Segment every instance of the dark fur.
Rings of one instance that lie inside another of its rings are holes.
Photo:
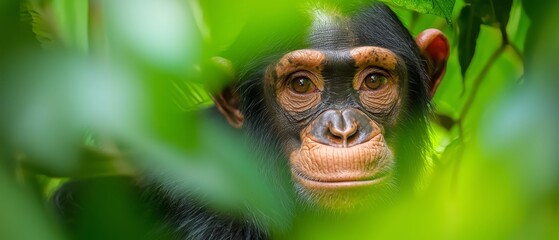
[[[387,130],[387,139],[393,146],[397,160],[396,179],[400,189],[410,189],[423,168],[425,151],[429,148],[427,118],[429,111],[427,88],[428,77],[425,71],[425,64],[412,37],[390,9],[382,4],[375,4],[349,17],[343,17],[335,24],[347,27],[344,32],[337,28],[312,21],[307,14],[294,14],[293,18],[298,25],[293,28],[280,30],[262,36],[251,34],[251,23],[247,27],[246,31],[224,56],[232,60],[238,73],[238,87],[241,97],[241,110],[245,116],[244,133],[256,142],[263,143],[257,147],[271,154],[263,160],[268,172],[271,176],[288,174],[287,158],[279,154],[282,144],[294,135],[289,126],[278,126],[270,120],[277,118],[278,110],[266,103],[264,96],[263,78],[266,67],[285,53],[293,50],[305,48],[326,49],[341,49],[356,46],[379,46],[390,49],[404,60],[407,67],[408,85],[404,111],[397,127]],[[148,220],[139,222],[141,238],[154,239],[266,239],[270,236],[268,230],[253,219],[244,219],[236,215],[224,214],[205,207],[203,203],[173,193],[164,186],[152,184],[148,181],[123,178],[116,178],[107,180],[94,180],[101,189],[116,183],[125,186],[132,196],[140,200],[134,208],[142,213],[138,218]],[[71,228],[82,226],[84,219],[79,212],[90,207],[79,198],[88,187],[87,182],[73,182],[66,185],[58,191],[53,200],[66,224]],[[96,198],[110,198],[101,191],[100,195],[84,194]],[[78,229],[71,229],[79,235],[88,233]],[[113,238],[109,232],[101,237]],[[264,48],[253,49],[255,45]],[[254,43],[247,47],[246,42]],[[288,193],[294,189],[285,189]],[[94,211],[104,211],[102,208]],[[93,232],[98,229],[89,229]]]

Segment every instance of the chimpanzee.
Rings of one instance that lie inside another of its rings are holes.
[[[290,173],[296,198],[301,205],[324,211],[342,212],[372,204],[388,192],[411,190],[424,165],[424,153],[428,148],[428,127],[429,103],[444,74],[449,51],[448,40],[439,30],[427,29],[414,39],[391,10],[385,4],[375,3],[361,10],[351,13],[318,7],[309,11],[311,18],[303,36],[284,36],[277,34],[265,44],[268,50],[240,50],[233,45],[231,56],[239,56],[239,52],[246,51],[244,58],[234,58],[228,63],[226,52],[216,61],[217,65],[235,71],[231,84],[212,96],[216,107],[230,124],[269,148],[276,150]],[[149,183],[140,183],[138,197],[146,199],[155,206],[152,211],[163,217],[164,228],[170,231],[169,236],[182,239],[269,239],[269,230],[250,219],[241,219],[213,211],[190,199],[178,198],[161,186],[151,188]],[[80,210],[74,198],[76,189],[84,188],[89,183],[77,182],[69,183],[58,192],[54,199],[63,215],[71,215]]]

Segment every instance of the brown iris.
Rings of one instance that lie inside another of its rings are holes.
[[[383,75],[378,73],[373,73],[368,75],[367,75],[365,79],[364,80],[363,85],[365,89],[374,90],[376,90],[383,86],[385,83],[386,85],[387,80],[386,76]]]
[[[297,77],[292,80],[290,84],[291,89],[295,92],[300,94],[304,94],[314,92],[316,89],[316,87],[309,78],[305,77]]]

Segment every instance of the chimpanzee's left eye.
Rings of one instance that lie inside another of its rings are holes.
[[[362,86],[363,84],[362,89],[367,90],[376,90],[383,86],[383,85],[387,83],[387,77],[379,73],[371,73],[366,76],[364,80]]]

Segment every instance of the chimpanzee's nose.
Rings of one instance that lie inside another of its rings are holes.
[[[371,119],[362,112],[352,108],[353,109],[335,110],[329,110],[325,112],[319,117],[311,130],[311,134],[313,135],[314,139],[321,143],[328,145],[340,147],[350,147],[367,141],[374,129]]]

